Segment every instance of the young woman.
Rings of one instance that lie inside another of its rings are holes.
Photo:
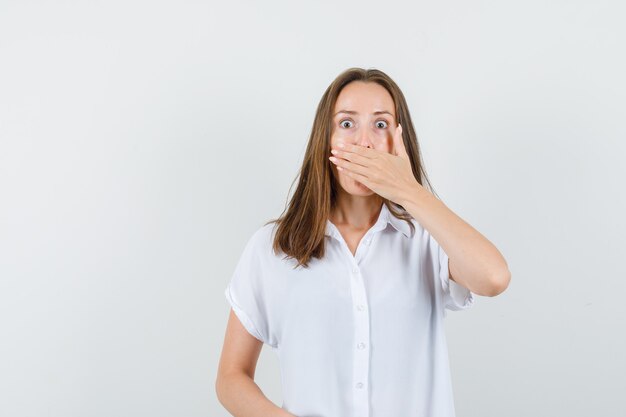
[[[511,278],[506,261],[495,246],[436,197],[424,171],[416,135],[403,94],[393,80],[380,70],[351,68],[339,75],[329,86],[319,103],[296,190],[284,215],[260,227],[248,241],[224,293],[231,307],[216,383],[216,390],[219,400],[233,416],[362,417],[454,417],[455,413],[443,319],[447,310],[463,310],[474,304],[474,295],[495,296],[505,290]],[[280,360],[283,401],[281,408],[269,401],[254,381],[255,368],[263,343],[270,345]]]

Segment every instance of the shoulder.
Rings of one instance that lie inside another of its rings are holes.
[[[250,240],[254,242],[255,244],[259,245],[264,246],[272,242],[274,237],[276,224],[272,223],[268,223],[270,224],[265,224],[259,227],[255,230],[251,236]]]
[[[270,255],[275,233],[275,223],[270,223],[261,226],[252,232],[245,245],[244,251],[252,255],[252,254],[259,256]]]

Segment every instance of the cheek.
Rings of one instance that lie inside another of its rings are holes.
[[[386,141],[381,141],[376,147],[375,145],[375,149],[381,152],[390,153],[391,153],[392,149],[393,142],[385,140]]]
[[[337,141],[345,141],[349,138],[353,136],[353,135],[349,133],[345,130],[337,130],[331,137],[331,141],[334,145]]]

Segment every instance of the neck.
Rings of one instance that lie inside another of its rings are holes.
[[[335,206],[331,210],[330,221],[337,226],[346,226],[352,229],[361,230],[367,230],[377,221],[384,200],[377,195],[367,196],[356,196],[345,193],[338,196]]]

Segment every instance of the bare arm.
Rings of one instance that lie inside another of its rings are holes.
[[[415,188],[406,194],[406,198],[401,202],[403,207],[421,224],[429,231],[432,236],[449,256],[449,270],[451,278],[456,282],[469,289],[476,294],[486,296],[496,296],[502,292],[508,287],[511,277],[506,260],[495,246],[484,236],[452,211],[442,202],[422,186],[416,183]]]
[[[254,381],[256,365],[262,348],[264,344],[246,331],[231,307],[215,385],[216,393],[219,401],[233,417],[296,417],[269,400]]]

